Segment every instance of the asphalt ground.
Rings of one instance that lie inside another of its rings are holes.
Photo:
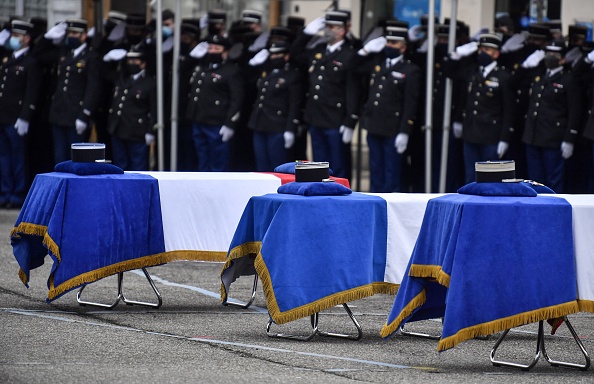
[[[268,318],[263,292],[259,286],[254,304],[247,309],[221,306],[219,297],[221,263],[176,262],[148,269],[164,299],[159,309],[120,304],[112,310],[78,305],[75,290],[49,304],[45,302],[51,259],[47,256],[45,265],[32,271],[29,290],[21,283],[9,239],[18,211],[0,210],[0,282],[0,383],[279,383],[319,382],[328,383],[460,383],[557,383],[561,382],[594,383],[594,368],[584,371],[551,366],[543,358],[529,371],[506,367],[494,367],[489,360],[490,351],[501,334],[492,335],[487,339],[475,339],[463,342],[452,349],[438,353],[437,341],[398,334],[386,340],[380,338],[379,332],[386,319],[394,298],[388,295],[379,295],[348,303],[363,330],[363,337],[357,341],[318,336],[307,342],[267,337],[266,329]],[[500,359],[526,363],[532,359],[536,350],[537,322],[512,330],[502,344],[496,356]],[[551,359],[580,363],[584,361],[565,326],[561,326],[555,336],[548,335],[550,327],[546,326],[546,347]],[[143,274],[138,271],[124,273],[124,294],[130,299],[150,301],[156,300]],[[341,306],[320,313],[319,328],[324,331],[354,333],[355,329]],[[109,303],[116,297],[116,275],[88,285],[83,294],[85,300]],[[594,351],[594,314],[580,313],[569,317],[588,351]],[[281,326],[273,325],[270,331],[304,335],[310,332],[310,322],[307,317]],[[231,286],[230,297],[245,301],[249,297],[253,280],[244,276]],[[436,320],[408,324],[407,330],[439,335],[441,323]]]

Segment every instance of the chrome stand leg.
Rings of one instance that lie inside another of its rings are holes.
[[[150,275],[146,269],[142,267],[142,270],[151,287],[153,291],[157,297],[157,303],[151,303],[139,301],[130,300],[126,298],[122,291],[121,296],[121,300],[127,305],[137,305],[150,307],[155,308],[159,308],[162,304],[162,298],[160,293],[156,287]]]
[[[362,329],[352,313],[352,312],[346,303],[342,303],[343,307],[347,313],[357,329],[357,334],[355,335],[342,334],[319,331],[318,327],[319,317],[318,313],[311,315],[310,319],[312,330],[310,334],[304,336],[278,333],[271,333],[270,330],[273,320],[269,319],[266,330],[268,336],[274,338],[283,338],[301,341],[310,341],[317,333],[321,336],[344,338],[352,340],[359,340],[362,336]]]
[[[546,351],[544,341],[543,339],[542,349],[543,355],[547,361],[547,362],[556,367],[559,366],[570,368],[576,368],[584,371],[588,369],[590,365],[590,359],[588,354],[573,327],[565,316],[564,322],[567,327],[585,359],[585,364],[579,364],[567,362],[563,362],[550,359]]]
[[[590,359],[588,354],[574,329],[565,316],[564,320],[568,328],[585,359],[585,365],[566,362],[556,361],[549,358],[546,352],[545,346],[543,325],[543,321],[539,321],[536,352],[534,357],[531,363],[527,365],[497,360],[495,358],[496,351],[499,346],[508,333],[509,329],[505,331],[496,343],[491,352],[490,359],[494,366],[506,366],[520,368],[523,370],[530,370],[538,361],[541,355],[545,357],[546,361],[553,366],[559,366],[571,368],[577,368],[581,370],[587,370],[590,365]]]
[[[77,302],[82,306],[88,306],[86,305],[92,306],[99,307],[107,309],[113,309],[120,301],[122,297],[122,288],[123,272],[119,272],[117,278],[117,296],[113,304],[105,304],[94,302],[86,301],[81,299],[82,293],[86,285],[82,286],[79,290],[77,294]]]
[[[408,331],[405,330],[403,325],[401,326],[400,326],[399,330],[402,335],[424,338],[434,340],[440,340],[441,336],[442,335],[432,335],[418,332]]]
[[[234,306],[242,308],[248,308],[253,302],[255,298],[256,294],[257,287],[258,281],[258,276],[259,275],[255,274],[253,284],[252,292],[250,300],[246,303],[245,304],[240,302],[230,301],[228,298],[227,301],[222,304],[225,306]],[[227,297],[229,297],[229,294],[227,294]]]
[[[87,301],[80,299],[85,286],[81,287],[77,294],[77,302],[82,306],[93,306],[108,309],[113,309],[121,300],[128,305],[139,305],[146,306],[154,308],[159,308],[162,304],[162,298],[160,294],[148,272],[145,268],[141,268],[150,285],[157,297],[158,301],[157,303],[152,303],[137,301],[130,300],[125,297],[123,293],[123,272],[118,273],[117,282],[117,296],[113,304],[105,304],[94,302]]]

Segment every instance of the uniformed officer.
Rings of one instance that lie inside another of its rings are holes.
[[[36,47],[39,51],[40,58],[45,64],[57,64],[57,82],[55,91],[52,96],[49,120],[53,127],[54,149],[54,157],[56,164],[70,159],[71,143],[88,141],[90,134],[90,117],[98,104],[100,93],[100,62],[98,57],[86,44],[87,21],[82,19],[70,19],[53,27],[43,36],[45,37]],[[56,42],[60,45],[60,50],[52,49]]]
[[[499,56],[502,38],[496,34],[486,33],[479,36],[478,42],[473,42],[457,47],[444,62],[444,70],[447,76],[456,79],[465,79],[467,83],[467,99],[463,123],[454,133],[459,136],[462,129],[461,136],[464,142],[464,155],[466,183],[475,181],[475,163],[479,161],[497,160],[503,157],[509,145],[509,141],[513,130],[513,91],[510,75],[502,68],[498,66],[497,60]]]
[[[534,77],[532,82],[531,93],[523,138],[526,148],[528,175],[530,179],[544,183],[558,193],[564,193],[564,182],[565,160],[572,156],[575,141],[580,127],[582,100],[579,86],[572,75],[566,72],[563,67],[564,61],[563,56],[566,49],[564,40],[557,40],[549,43],[545,48],[546,54],[544,60],[547,71]]]
[[[409,139],[416,121],[420,92],[420,68],[404,58],[407,48],[408,29],[406,25],[394,26],[387,25],[384,36],[369,41],[358,53],[364,60],[361,65],[369,77],[368,96],[362,110],[360,124],[361,128],[367,130],[367,141],[369,148],[370,188],[373,193],[401,192],[401,170],[402,154],[406,151]]]
[[[583,47],[584,51],[584,56],[578,62],[574,68],[573,74],[579,82],[585,85],[586,89],[586,93],[585,106],[584,110],[585,112],[583,128],[583,136],[588,139],[587,144],[590,148],[590,160],[586,163],[590,173],[587,178],[588,182],[586,193],[593,193],[594,189],[594,174],[592,164],[594,164],[594,157],[591,155],[594,154],[594,42],[586,42]]]
[[[344,178],[348,172],[345,166],[345,144],[351,142],[355,125],[358,119],[360,84],[354,70],[356,51],[353,47],[345,44],[346,24],[349,16],[343,12],[334,11],[326,13],[325,17],[316,19],[308,24],[294,42],[292,49],[292,56],[301,67],[308,68],[308,85],[309,89],[304,112],[304,120],[309,126],[314,161],[328,161],[335,176]],[[323,28],[329,42],[320,44],[309,50],[305,49],[309,40]]]
[[[250,61],[250,65],[255,67],[258,74],[256,85],[258,92],[251,113],[248,125],[254,132],[253,137],[254,153],[256,161],[256,170],[262,172],[272,172],[275,167],[290,160],[289,151],[294,144],[301,108],[303,92],[302,80],[299,71],[288,62],[289,42],[282,40],[275,40],[270,43],[268,48],[261,51]]]
[[[27,187],[25,137],[29,130],[29,125],[36,110],[40,94],[41,73],[37,67],[36,61],[30,51],[31,35],[33,24],[20,20],[12,20],[8,41],[8,48],[0,47],[0,206],[13,207],[20,207],[24,201]]]
[[[243,80],[234,64],[227,60],[230,43],[228,39],[219,35],[210,35],[205,40],[208,44],[208,53],[196,61],[190,82],[191,86],[187,116],[193,123],[193,137],[198,159],[199,171],[228,171],[229,159],[229,142],[235,133],[236,124],[238,123],[243,99]],[[200,47],[200,43],[196,48]]]
[[[125,57],[125,65],[115,87],[108,119],[108,132],[110,132],[113,157],[113,163],[123,169],[132,171],[149,170],[148,146],[155,141],[154,128],[156,121],[156,80],[146,72],[146,57],[144,52],[138,51],[129,51]]]
[[[220,9],[215,9],[207,11],[207,35],[217,35],[226,36],[226,26],[227,16],[225,11]]]

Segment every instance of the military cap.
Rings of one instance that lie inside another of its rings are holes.
[[[20,20],[12,20],[11,25],[11,31],[12,33],[25,34],[29,34],[33,31],[34,25],[31,23],[26,21]]]
[[[70,20],[66,20],[67,26],[68,31],[79,32],[85,32],[87,31],[88,21],[84,19],[68,19]]]
[[[512,30],[514,29],[514,25],[513,21],[511,17],[508,13],[501,13],[496,16],[494,26],[495,24],[495,28],[499,28],[504,27],[508,28],[508,30]]]
[[[547,25],[541,24],[533,23],[529,25],[528,31],[529,37],[545,39],[548,39],[550,36],[550,29]]]
[[[545,21],[544,24],[549,27],[549,31],[552,33],[561,33],[562,31],[562,24],[561,20],[547,20],[549,21]]]
[[[211,34],[206,37],[205,40],[208,44],[218,45],[222,46],[226,49],[228,49],[232,46],[230,40],[223,36],[215,34]]]
[[[408,28],[407,28],[403,26],[387,26],[386,25],[384,34],[386,39],[390,41],[406,41],[408,34]]]
[[[253,10],[244,10],[242,13],[241,17],[241,21],[244,23],[254,23],[258,24],[261,23],[262,19],[262,12]]]
[[[305,25],[305,19],[301,17],[293,16],[288,16],[287,19],[287,27],[292,28],[297,28],[304,27]]]
[[[561,54],[563,56],[566,52],[566,44],[564,39],[555,39],[557,40],[552,40],[548,42],[545,48],[546,53],[547,52],[553,52]]]
[[[568,37],[569,39],[576,38],[580,38],[585,39],[588,33],[588,29],[585,25],[581,25],[577,24],[575,25],[569,25],[568,28]]]
[[[294,35],[292,31],[288,28],[287,27],[275,26],[270,29],[270,38],[273,39],[279,39],[290,40],[294,38]]]
[[[132,48],[127,52],[126,57],[127,59],[131,59],[138,58],[136,59],[146,60],[147,54],[146,50],[146,46],[142,45],[137,45]]]
[[[130,28],[142,29],[145,28],[146,24],[146,19],[145,15],[141,14],[131,13],[133,14],[128,14],[126,17],[126,26]]]
[[[185,34],[198,35],[200,34],[200,30],[198,26],[194,23],[184,20],[180,26],[180,30],[181,34]]]
[[[487,33],[479,35],[478,41],[478,45],[481,47],[488,47],[500,50],[502,42],[502,38],[499,34],[491,33]]]
[[[421,30],[427,30],[429,18],[429,15],[427,14],[422,14],[420,18],[421,26]],[[438,18],[436,15],[434,19],[434,24],[438,24],[439,22]]]
[[[449,36],[449,32],[450,26],[446,24],[439,24],[435,26],[436,34],[441,37],[447,37]]]
[[[289,51],[290,45],[287,41],[283,41],[281,40],[279,41],[274,41],[268,44],[268,49],[271,54],[280,53],[285,53]]]
[[[326,25],[336,25],[345,26],[347,23],[349,19],[349,15],[347,13],[339,11],[330,11],[325,14],[325,17]]]
[[[208,11],[207,15],[208,23],[217,24],[226,22],[227,16],[225,11],[220,9],[214,9],[216,10],[212,10]]]
[[[585,41],[582,47],[583,52],[587,54],[588,53],[592,52],[594,49],[594,41]]]
[[[116,11],[110,11],[109,10],[107,19],[111,21],[116,24],[124,23],[125,22],[127,17],[125,13],[120,12]]]

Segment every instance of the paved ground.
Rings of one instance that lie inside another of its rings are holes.
[[[9,241],[9,234],[18,211],[0,211],[0,345],[0,383],[98,383],[107,382],[144,383],[162,382],[189,383],[252,383],[318,382],[327,383],[371,382],[376,383],[488,383],[511,382],[535,383],[594,382],[593,368],[585,372],[551,366],[542,360],[529,372],[503,367],[494,367],[489,361],[489,353],[499,335],[493,335],[487,340],[470,340],[442,353],[436,351],[436,341],[396,335],[385,341],[378,336],[394,297],[380,295],[350,303],[351,307],[364,330],[363,338],[357,342],[317,336],[309,342],[268,338],[266,334],[267,315],[263,295],[259,288],[254,305],[248,309],[224,307],[218,302],[220,263],[177,262],[149,269],[163,297],[163,306],[156,310],[135,306],[119,305],[111,311],[79,306],[76,301],[76,292],[71,292],[49,305],[45,301],[47,290],[46,283],[51,265],[49,256],[44,266],[32,272],[30,288],[26,289],[17,277],[18,268]],[[512,331],[501,348],[500,357],[524,362],[533,357],[536,344],[536,323]],[[546,336],[547,350],[553,358],[580,362],[580,356],[564,325],[555,336]],[[88,286],[83,293],[86,299],[108,302],[115,298],[116,280],[113,276]],[[351,331],[352,327],[342,308],[335,308],[320,315],[320,328],[330,331]],[[589,352],[594,350],[594,314],[581,313],[570,317]],[[124,292],[131,298],[151,300],[146,281],[140,273],[130,272],[124,275]],[[272,329],[280,332],[306,334],[309,326],[307,318]],[[246,299],[253,280],[243,278],[232,286],[231,297]],[[424,321],[410,326],[409,330],[439,333],[439,321]]]

